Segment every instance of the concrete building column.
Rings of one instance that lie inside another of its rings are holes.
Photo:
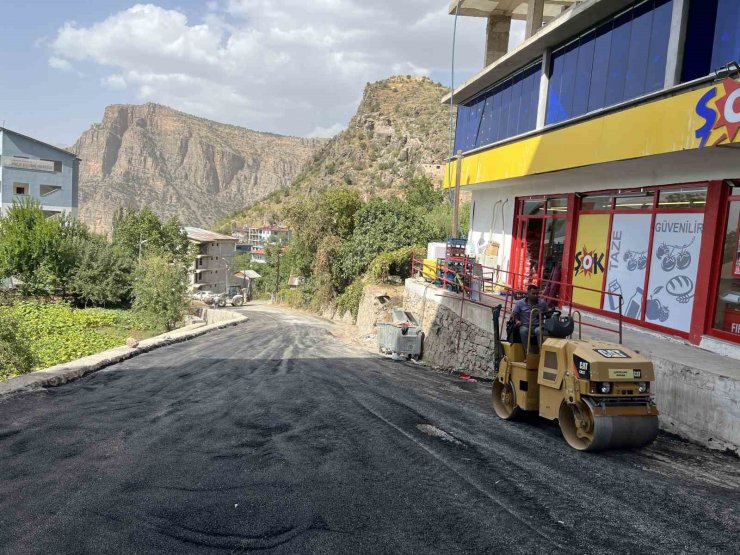
[[[688,14],[689,0],[673,0],[672,15],[667,55],[664,88],[670,88],[680,83],[683,63],[683,54],[685,42]]]
[[[509,37],[511,22],[511,17],[507,16],[493,15],[488,18],[486,34],[485,67],[488,66],[506,54],[508,49]]]
[[[545,0],[529,0],[528,4],[525,34],[525,40],[527,39],[541,29],[543,22],[544,6]]]
[[[539,96],[537,114],[536,129],[542,129],[545,125],[546,120],[547,100],[549,88],[550,69],[551,61],[551,49],[546,49],[543,53],[541,78],[539,90]]]

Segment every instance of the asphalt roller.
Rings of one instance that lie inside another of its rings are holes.
[[[652,363],[641,355],[618,344],[593,340],[571,339],[574,329],[573,318],[562,318],[558,311],[543,314],[543,338],[538,354],[530,352],[526,357],[521,342],[502,341],[498,324],[501,306],[494,308],[494,329],[497,347],[495,364],[497,375],[492,387],[492,404],[497,415],[504,420],[514,420],[525,412],[537,413],[544,418],[558,421],[563,436],[570,446],[580,451],[595,451],[619,448],[638,448],[652,443],[658,435],[658,411],[650,388],[656,377]]]

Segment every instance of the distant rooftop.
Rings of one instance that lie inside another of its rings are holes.
[[[9,133],[40,144],[44,146],[55,150],[63,153],[68,156],[76,158],[78,160],[82,160],[73,153],[65,149],[58,146],[53,145],[40,140],[7,128],[0,126],[0,131]]]
[[[206,242],[221,241],[237,241],[233,237],[206,230],[201,228],[185,226],[183,227],[188,238],[193,241],[202,243]]]

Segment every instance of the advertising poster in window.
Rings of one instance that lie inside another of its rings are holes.
[[[658,214],[655,221],[652,257],[650,263],[650,281],[646,295],[645,321],[684,332],[689,332],[692,315],[704,218],[703,214]]]
[[[577,243],[574,258],[574,269],[572,282],[574,286],[573,297],[574,302],[588,307],[601,308],[603,281],[607,265],[607,249],[610,218],[609,214],[594,214],[579,216]],[[581,287],[597,290],[591,291],[576,288]]]
[[[648,263],[648,239],[650,235],[651,214],[616,214],[613,219],[606,285],[606,290],[614,295],[605,295],[603,309],[612,312],[619,312],[619,299],[616,295],[623,295],[623,315],[638,320],[642,317],[642,300],[644,296],[645,279]]]

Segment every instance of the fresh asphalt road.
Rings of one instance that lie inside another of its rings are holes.
[[[664,435],[649,449],[593,455],[576,452],[564,443],[556,425],[538,420],[513,424],[498,420],[489,407],[489,384],[468,382],[409,363],[392,362],[346,344],[332,335],[333,325],[314,318],[263,307],[251,307],[247,323],[149,353],[60,387],[0,400],[0,550],[6,553],[410,553],[739,553],[740,543],[740,465],[737,458],[706,451]]]

